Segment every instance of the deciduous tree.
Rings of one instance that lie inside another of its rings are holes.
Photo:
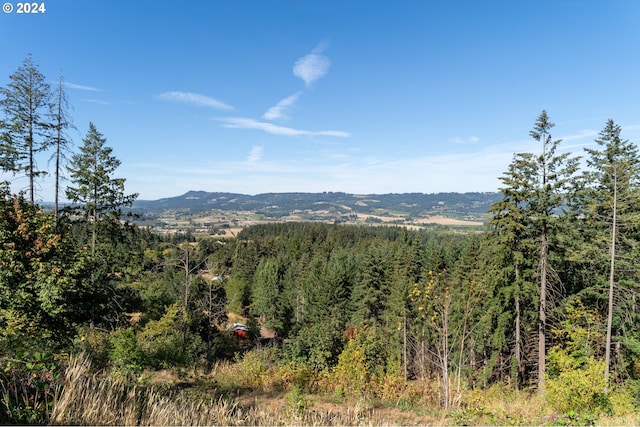
[[[65,343],[79,323],[95,319],[100,315],[105,293],[100,289],[90,289],[87,272],[88,258],[74,248],[67,237],[57,232],[53,216],[35,205],[26,201],[22,195],[10,195],[6,182],[0,189],[0,341],[33,340],[44,344],[57,346]]]

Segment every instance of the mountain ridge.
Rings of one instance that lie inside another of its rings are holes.
[[[378,213],[382,211],[402,212],[409,215],[422,215],[430,213],[447,213],[457,215],[486,214],[491,205],[501,197],[499,192],[475,192],[405,193],[359,194],[340,192],[298,192],[262,193],[254,195],[226,192],[211,192],[200,190],[191,190],[181,195],[153,200],[138,200],[132,205],[133,210],[144,214],[159,213],[165,211],[175,211],[194,214],[213,210],[232,211],[252,211],[274,217],[289,216],[292,212],[326,210],[332,211],[337,214],[364,213]]]

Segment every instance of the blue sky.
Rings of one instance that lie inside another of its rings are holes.
[[[308,0],[302,1],[46,0],[46,13],[34,15],[0,14],[0,85],[5,85],[29,52],[53,85],[62,71],[77,130],[70,133],[78,147],[92,121],[122,162],[117,175],[126,178],[126,191],[140,193],[141,200],[169,197],[191,190],[221,191],[245,193],[343,191],[353,193],[496,191],[514,153],[539,149],[528,134],[543,108],[556,124],[552,136],[563,139],[562,148],[580,155],[610,118],[622,126],[624,138],[640,141],[640,1],[528,1]],[[52,179],[40,181],[39,199],[52,200]],[[16,179],[14,188],[26,187],[26,179]]]

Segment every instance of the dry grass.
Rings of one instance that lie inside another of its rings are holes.
[[[351,425],[570,425],[576,422],[554,412],[544,398],[534,393],[517,392],[505,386],[493,386],[486,390],[466,392],[459,408],[447,411],[430,408],[424,401],[406,406],[361,398],[338,397],[331,394],[307,394],[298,384],[300,379],[308,379],[308,373],[297,372],[298,378],[286,381],[274,366],[270,366],[264,355],[257,354],[238,363],[218,363],[210,374],[198,374],[186,380],[187,388],[171,387],[166,384],[176,384],[179,377],[163,371],[147,381],[148,386],[113,376],[109,377],[92,372],[90,361],[83,355],[72,358],[64,376],[63,390],[54,408],[49,423],[56,425],[216,425],[239,426],[286,425],[332,426]],[[596,421],[598,425],[638,425],[639,419],[635,413],[613,417],[601,417]]]
[[[54,409],[50,422],[57,425],[79,424],[84,425],[190,425],[194,426],[209,425],[252,425],[256,415],[249,411],[243,411],[235,402],[222,399],[197,400],[180,393],[164,395],[156,389],[131,385],[126,381],[116,378],[105,378],[96,374],[92,374],[90,361],[85,356],[78,356],[71,361],[65,373],[63,393]]]
[[[71,360],[64,376],[64,389],[49,422],[54,425],[186,425],[195,426],[216,425],[239,426],[264,425],[322,425],[326,426],[339,425],[388,425],[388,415],[383,411],[377,414],[376,409],[361,402],[352,404],[329,407],[309,408],[301,411],[287,406],[282,399],[261,402],[257,399],[245,405],[241,405],[237,399],[209,398],[196,398],[182,392],[164,394],[156,389],[132,385],[121,379],[105,377],[91,372],[91,363],[85,356],[78,356]]]
[[[464,403],[473,424],[500,424],[533,425],[553,423],[557,416],[549,407],[543,396],[525,391],[517,391],[502,385],[497,385],[484,390],[467,392],[464,397]]]

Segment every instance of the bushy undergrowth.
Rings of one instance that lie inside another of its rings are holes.
[[[158,320],[153,320],[138,328],[131,327],[121,328],[111,332],[85,327],[78,330],[78,336],[75,341],[75,351],[87,353],[98,366],[115,368],[122,375],[139,375],[145,368],[160,369],[182,367],[199,363],[204,353],[205,345],[199,336],[186,328],[183,320],[184,314],[182,309],[175,304],[168,307],[162,317]],[[219,346],[227,346],[227,341],[220,341]],[[215,347],[212,352],[218,351]]]
[[[345,370],[337,369],[319,371],[302,363],[283,360],[277,347],[248,351],[233,361],[218,361],[211,371],[167,372],[156,381],[148,380],[154,371],[145,371],[145,376],[112,375],[120,370],[114,365],[107,369],[95,365],[86,353],[73,357],[61,365],[45,354],[20,354],[21,359],[2,360],[2,422],[14,424],[146,425],[332,425],[434,424],[449,425],[636,425],[639,421],[633,405],[633,390],[629,387],[612,390],[606,397],[608,407],[593,398],[601,383],[590,383],[589,374],[579,381],[573,376],[548,379],[546,399],[534,390],[515,391],[510,386],[497,384],[483,390],[466,390],[459,405],[448,411],[439,410],[432,396],[439,385],[429,381],[406,381],[392,372],[367,377],[351,390],[345,389]],[[599,376],[599,369],[594,368],[593,377]],[[363,360],[355,358],[353,363],[364,364]],[[395,418],[398,413],[410,415]],[[391,407],[396,415],[388,415]],[[261,398],[271,403],[261,404]]]
[[[59,380],[60,371],[51,354],[42,352],[18,351],[8,357],[0,358],[0,424],[42,424],[47,422],[60,393],[61,389],[61,384]]]

